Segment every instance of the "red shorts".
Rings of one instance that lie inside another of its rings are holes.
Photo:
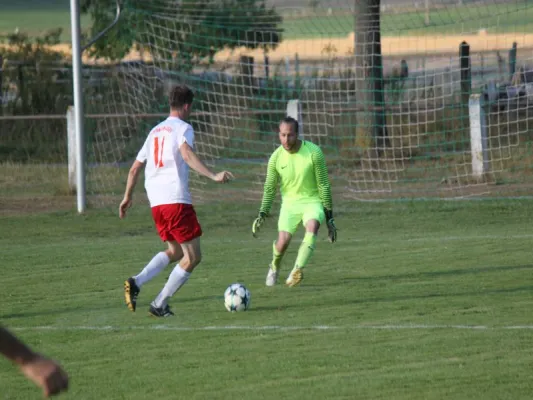
[[[183,243],[194,239],[202,235],[202,231],[192,204],[178,204],[168,204],[152,207],[152,215],[160,237],[164,241],[175,241],[179,243]]]

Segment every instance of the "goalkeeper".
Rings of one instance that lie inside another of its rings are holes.
[[[305,234],[299,249],[295,264],[286,281],[287,285],[291,287],[298,285],[303,280],[303,269],[307,264],[315,248],[316,238],[320,225],[326,220],[329,240],[334,243],[337,238],[337,230],[333,218],[331,189],[324,157],[320,147],[310,142],[298,138],[298,123],[294,118],[286,117],[281,122],[279,128],[279,137],[281,144],[273,153],[269,159],[263,197],[259,214],[253,223],[252,232],[255,238],[272,206],[279,183],[282,201],[278,223],[278,239],[273,244],[273,256],[266,279],[266,286],[274,286],[277,282],[281,261],[300,222],[305,226]]]

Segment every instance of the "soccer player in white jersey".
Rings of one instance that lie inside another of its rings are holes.
[[[150,314],[157,317],[166,317],[174,315],[167,302],[187,281],[191,273],[201,260],[200,238],[202,231],[192,204],[188,181],[189,167],[218,183],[226,183],[234,177],[229,171],[214,173],[198,158],[194,151],[194,129],[186,121],[190,115],[194,94],[187,86],[179,85],[172,88],[169,96],[170,114],[168,118],[154,127],[149,134],[129,172],[124,197],[119,208],[119,218],[124,218],[128,209],[132,204],[132,194],[141,170],[145,165],[145,187],[150,204],[153,218],[160,237],[168,246],[167,250],[157,253],[139,274],[127,279],[124,285],[126,304],[131,311],[135,311],[138,294],[142,286],[156,276],[170,263],[180,261],[171,273],[163,289],[151,304],[149,310]]]
[[[281,260],[288,247],[295,232],[301,222],[305,228],[305,235],[299,248],[294,267],[286,280],[286,284],[291,287],[299,285],[303,278],[303,269],[307,264],[315,248],[316,237],[320,226],[325,220],[328,230],[328,237],[331,242],[335,242],[337,238],[337,231],[333,217],[331,188],[324,156],[320,147],[308,141],[302,140],[298,137],[298,122],[293,118],[287,117],[279,124],[279,137],[281,144],[273,153],[269,159],[263,197],[258,217],[253,221],[252,232],[255,237],[271,209],[279,183],[282,200],[278,223],[278,239],[273,244],[273,258],[270,264],[266,280],[266,286],[274,286],[277,282]]]

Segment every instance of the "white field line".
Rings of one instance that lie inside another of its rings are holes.
[[[437,236],[409,237],[403,237],[379,239],[379,243],[416,242],[429,242],[462,241],[493,240],[520,240],[533,239],[533,234],[513,234],[509,235],[502,234],[498,235],[481,235]],[[239,240],[228,238],[216,238],[204,239],[211,243],[272,243],[272,238],[264,236],[266,237],[255,239],[239,239]],[[339,242],[346,242],[350,243],[355,242],[370,242],[375,243],[377,239],[373,237],[371,238],[360,238],[352,237],[344,238],[340,237]],[[363,232],[361,236],[365,236]]]
[[[519,235],[491,235],[453,236],[449,236],[437,237],[439,236],[430,237],[408,238],[403,240],[410,242],[414,242],[437,241],[452,241],[475,240],[505,240],[528,239],[533,239],[533,234],[523,234]],[[398,239],[401,241],[403,239]]]
[[[194,331],[228,331],[237,330],[260,331],[304,331],[359,330],[387,330],[391,331],[400,330],[467,330],[486,331],[509,330],[533,330],[533,325],[515,325],[497,326],[475,325],[435,325],[413,324],[397,325],[394,324],[390,325],[364,325],[332,326],[324,325],[302,326],[290,326],[268,325],[258,326],[248,325],[228,325],[214,326],[192,327],[165,325],[127,326],[112,326],[108,325],[100,326],[71,326],[51,325],[28,327],[9,327],[10,330],[17,331],[57,331],[61,332],[66,331]]]

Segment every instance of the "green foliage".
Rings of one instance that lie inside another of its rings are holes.
[[[272,8],[267,8],[264,0],[186,0],[171,6],[168,2],[157,0],[148,2],[141,0],[131,0],[124,5],[120,21],[107,35],[107,40],[97,41],[91,50],[92,55],[113,60],[121,59],[134,47],[139,48],[141,42],[154,58],[168,60],[176,70],[190,71],[192,67],[202,61],[212,62],[215,53],[224,48],[232,49],[243,46],[252,49],[257,48],[274,49],[281,40],[281,30],[277,27],[281,22],[281,16]],[[95,35],[107,27],[115,16],[115,10],[109,0],[82,0],[81,5],[82,12],[90,13],[93,22],[91,33]],[[139,37],[146,31],[150,32],[148,39]]]
[[[64,101],[66,89],[57,83],[64,73],[60,68],[65,57],[63,53],[50,47],[59,43],[61,29],[56,29],[46,33],[39,37],[30,38],[26,33],[18,32],[0,37],[1,42],[7,46],[3,50],[4,69],[3,74],[3,85],[13,96],[13,101],[9,102],[4,110],[9,114],[27,114],[56,113],[58,108],[64,111],[67,105]]]
[[[64,114],[71,101],[72,88],[68,66],[64,64],[64,53],[54,50],[51,46],[58,44],[61,36],[61,29],[55,29],[37,37],[29,37],[26,33],[16,32],[0,38],[3,45],[2,93],[7,94],[0,112],[7,115],[25,115]],[[4,120],[2,124],[0,143],[0,161],[43,160],[55,161],[64,158],[65,121],[57,120],[38,121],[34,120]]]

